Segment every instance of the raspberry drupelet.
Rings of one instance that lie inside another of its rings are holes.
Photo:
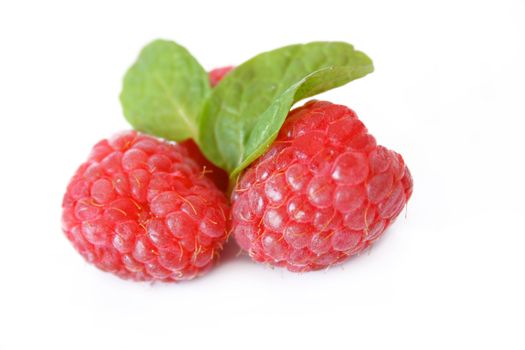
[[[194,162],[183,147],[132,131],[129,131],[101,141],[94,146],[88,160],[80,166],[68,185],[63,201],[63,230],[78,252],[89,262],[101,269],[115,274],[124,279],[176,281],[191,279],[206,272],[213,264],[227,237],[229,209],[226,197],[204,174],[203,169]]]
[[[232,195],[232,222],[233,234],[238,244],[256,261],[285,267],[292,271],[306,271],[319,269],[339,263],[361,252],[377,240],[401,212],[412,193],[412,179],[409,171],[400,155],[383,147],[379,146],[353,111],[344,106],[320,101],[311,101],[290,113],[277,138],[266,153],[248,167],[242,175]]]

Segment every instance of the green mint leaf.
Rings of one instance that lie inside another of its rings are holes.
[[[211,91],[207,74],[203,68],[185,48],[171,41],[161,40],[156,40],[143,48],[137,60],[125,75],[120,99],[126,119],[137,130],[171,140],[180,141],[190,138],[197,139],[198,134],[197,119],[204,103]]]
[[[288,46],[258,55],[237,67],[224,78],[213,91],[205,105],[199,120],[199,143],[205,156],[218,166],[228,171],[232,179],[266,150],[276,137],[292,105],[297,101],[345,84],[353,80],[364,76],[373,71],[372,61],[363,53],[353,49],[352,45],[341,42],[315,42],[307,44]]]

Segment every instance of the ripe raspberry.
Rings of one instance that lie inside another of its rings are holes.
[[[133,131],[129,131],[101,141],[95,145],[87,161],[81,165],[70,182],[63,200],[63,230],[68,238],[83,257],[102,270],[111,272],[125,279],[177,281],[191,279],[203,273],[210,268],[227,237],[227,219],[229,212],[226,198],[214,185],[180,145],[168,143]]]
[[[287,267],[290,271],[309,271],[333,265],[361,252],[381,236],[383,232],[395,219],[402,210],[412,192],[412,178],[400,155],[383,147],[379,146],[353,111],[344,106],[318,101],[311,101],[290,113],[276,140],[266,153],[252,164],[243,174],[232,196],[232,224],[234,237],[242,249],[246,250],[254,260]]]
[[[216,68],[210,71],[208,74],[211,86],[214,87],[223,79],[225,75],[229,73],[235,67],[231,66],[225,66],[227,67]]]

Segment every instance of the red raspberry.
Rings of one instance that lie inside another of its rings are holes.
[[[232,196],[232,224],[234,237],[238,243],[254,260],[287,267],[290,271],[307,271],[323,268],[343,261],[353,255],[360,253],[381,236],[383,232],[395,219],[402,210],[412,193],[412,178],[400,155],[383,147],[379,146],[353,111],[344,106],[318,101],[311,101],[290,113],[276,140],[266,153],[247,168],[240,180]]]
[[[225,75],[229,73],[235,67],[231,66],[225,66],[227,67],[216,68],[210,71],[208,74],[211,86],[214,87],[223,79]]]
[[[179,145],[166,142],[133,131],[129,131],[101,141],[95,145],[87,161],[81,165],[70,182],[63,200],[63,230],[68,238],[83,257],[102,270],[111,272],[125,279],[177,281],[191,279],[203,273],[211,267],[227,237],[227,219],[229,212],[226,198],[203,173],[202,169],[190,158],[184,148]]]

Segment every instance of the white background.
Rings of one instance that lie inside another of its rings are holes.
[[[525,88],[525,2],[521,1],[324,1],[262,1],[165,1],[124,2],[94,1],[1,1],[0,6],[0,281],[0,349],[190,349],[194,348],[263,349],[458,349],[477,348],[525,349],[525,311],[524,146]],[[229,245],[220,264],[208,275],[188,283],[158,284],[125,282],[85,264],[60,231],[61,199],[68,180],[95,142],[129,126],[123,120],[118,98],[123,74],[146,42],[159,37],[176,40],[187,47],[206,68],[242,62],[256,53],[289,44],[317,40],[341,40],[350,42],[374,58],[375,73],[320,97],[353,107],[379,142],[403,154],[415,179],[415,191],[407,210],[370,252],[327,271],[297,274],[252,263],[247,257],[236,257],[237,247]]]

